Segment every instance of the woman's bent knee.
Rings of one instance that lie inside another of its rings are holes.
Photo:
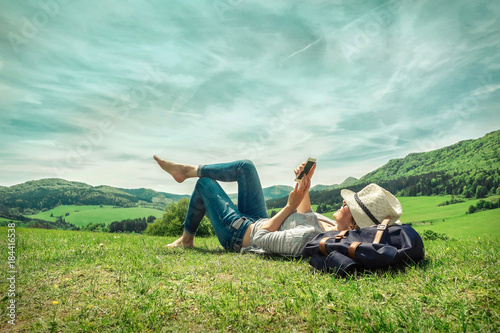
[[[248,159],[245,159],[240,161],[246,165],[252,166],[255,167],[253,161],[252,161]]]
[[[205,199],[210,199],[216,197],[218,192],[222,189],[217,181],[207,177],[202,177],[197,180],[195,187],[195,191],[196,191],[202,195]]]
[[[239,161],[240,163],[240,168],[244,168],[250,170],[255,170],[256,168],[254,164],[251,160],[246,159],[244,160]]]
[[[195,187],[199,188],[200,187],[204,187],[204,188],[211,185],[212,184],[216,182],[212,179],[207,177],[202,177],[197,180]]]

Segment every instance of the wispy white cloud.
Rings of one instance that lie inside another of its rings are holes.
[[[467,2],[381,1],[374,3],[317,1],[304,3],[268,2],[235,2],[222,12],[211,4],[194,1],[154,2],[114,0],[101,4],[99,9],[87,2],[70,2],[58,8],[44,25],[32,30],[30,38],[24,37],[36,13],[44,11],[42,3],[9,2],[3,5],[0,22],[4,34],[0,38],[0,184],[9,185],[34,178],[59,176],[76,180],[127,187],[150,187],[177,193],[190,193],[193,184],[178,184],[164,176],[150,157],[155,154],[190,164],[207,163],[251,157],[259,167],[263,185],[291,183],[293,167],[308,157],[319,157],[315,182],[326,184],[339,183],[349,176],[359,177],[393,158],[402,157],[411,152],[435,149],[462,139],[480,136],[499,127],[498,105],[499,33],[500,6],[490,1]],[[14,47],[8,33],[23,37],[22,43]],[[162,179],[156,185],[149,174]]]
[[[20,142],[24,144],[40,146],[57,147],[58,145],[56,141],[54,140],[21,140]]]

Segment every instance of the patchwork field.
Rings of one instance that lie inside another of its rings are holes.
[[[2,222],[8,223],[14,220],[10,219],[8,219],[0,217],[0,223],[4,223]],[[17,222],[19,221],[15,221],[13,222]]]
[[[78,226],[84,226],[90,223],[103,223],[110,224],[111,222],[129,219],[141,218],[150,216],[161,217],[165,211],[148,208],[135,207],[127,208],[113,208],[113,206],[98,206],[100,205],[88,206],[62,205],[50,210],[35,215],[31,215],[27,217],[40,219],[48,221],[56,221],[57,217],[61,216],[68,222]],[[70,214],[66,216],[67,212]]]

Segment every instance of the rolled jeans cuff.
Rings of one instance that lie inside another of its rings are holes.
[[[197,169],[197,177],[201,178],[201,169],[205,166],[203,165],[199,165]]]
[[[185,233],[193,237],[195,236],[196,232],[194,232],[194,233],[190,231],[185,227],[184,226],[183,230]]]

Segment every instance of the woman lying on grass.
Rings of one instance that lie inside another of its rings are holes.
[[[346,203],[333,215],[335,222],[312,211],[309,195],[310,184],[316,165],[297,183],[293,191],[289,194],[287,205],[273,217],[269,219],[259,177],[254,164],[248,160],[244,160],[226,163],[195,166],[179,164],[164,160],[155,155],[154,158],[163,170],[167,171],[179,184],[188,178],[199,178],[192,194],[183,226],[184,231],[181,237],[167,246],[172,247],[193,247],[194,236],[205,213],[210,220],[221,245],[226,249],[241,252],[262,252],[285,255],[299,256],[304,245],[311,240],[318,234],[330,230],[341,230],[358,228]],[[238,206],[236,207],[217,181],[238,182]],[[293,171],[297,175],[303,170],[305,162]]]

